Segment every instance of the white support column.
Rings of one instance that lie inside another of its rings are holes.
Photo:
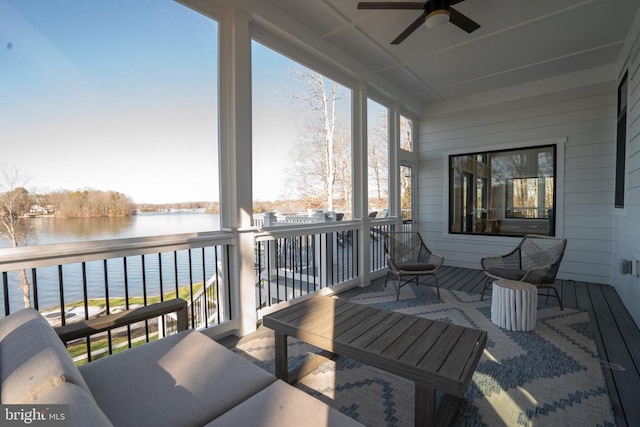
[[[353,139],[352,156],[353,182],[353,219],[363,220],[359,232],[359,257],[357,261],[361,279],[360,286],[364,287],[370,285],[370,220],[368,216],[368,161],[367,138],[367,86],[362,82],[354,88],[352,108],[353,124],[352,135]]]
[[[219,59],[220,75],[219,79],[220,119],[219,133],[220,147],[220,187],[221,228],[237,234],[237,245],[232,248],[229,261],[232,298],[234,316],[238,323],[238,333],[242,336],[254,331],[257,325],[254,241],[254,235],[252,229],[252,155],[251,66],[251,41],[248,17],[235,10],[229,12],[219,21],[220,40]]]

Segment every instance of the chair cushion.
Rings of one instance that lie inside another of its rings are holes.
[[[518,269],[499,268],[493,267],[486,270],[486,271],[493,276],[495,276],[506,279],[511,280],[519,281],[525,276],[526,272]]]
[[[292,386],[279,380],[273,384],[211,422],[207,427],[236,427],[241,426],[264,427],[297,427],[302,425],[306,427],[349,426],[363,426],[359,422],[343,414],[319,400]]]
[[[68,382],[72,383],[83,389],[90,395],[90,391],[88,387],[64,345],[48,322],[35,310],[31,308],[18,311],[0,320],[0,389],[1,403],[6,404],[18,404],[31,403],[38,399],[41,393],[45,392],[61,383]]]
[[[435,265],[427,263],[415,262],[401,262],[397,263],[397,267],[401,270],[406,271],[430,271],[435,269],[436,267]]]
[[[64,383],[59,384],[40,395],[34,400],[33,404],[45,404],[49,405],[62,404],[68,404],[69,408],[66,420],[66,425],[70,427],[85,427],[89,426],[94,427],[113,426],[98,406],[91,395],[83,389],[71,383]]]
[[[200,332],[189,330],[83,365],[80,369],[98,405],[114,425],[128,425],[135,426],[148,425],[156,427],[162,426],[203,425],[222,414],[275,381],[275,377],[244,358],[234,353]]]

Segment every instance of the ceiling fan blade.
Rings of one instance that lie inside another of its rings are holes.
[[[395,39],[390,44],[399,44],[403,41],[412,33],[422,25],[424,24],[425,19],[426,15],[426,11],[425,11],[411,24]]]
[[[462,2],[463,1],[465,0],[450,0],[450,4],[451,6]]]
[[[358,9],[385,9],[408,10],[417,10],[425,8],[425,2],[359,2],[357,6]]]
[[[450,22],[468,33],[470,33],[480,28],[480,25],[463,14],[459,12],[452,8],[449,9],[450,17]]]

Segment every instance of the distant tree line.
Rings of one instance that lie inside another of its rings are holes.
[[[135,205],[136,209],[142,212],[155,212],[167,210],[203,210],[207,213],[219,213],[220,209],[219,202],[197,201],[199,202],[191,202],[169,203],[157,204],[143,203]]]
[[[135,204],[130,197],[122,193],[114,191],[86,190],[73,191],[63,190],[40,195],[32,195],[31,200],[32,205],[41,207],[52,211],[55,216],[69,218],[88,217],[123,216],[133,215],[136,211],[147,212],[153,212],[173,210],[203,210],[208,213],[219,213],[219,202],[209,202],[205,201],[170,203],[155,204],[145,203]]]
[[[58,217],[72,218],[85,217],[101,217],[128,216],[134,214],[136,208],[131,198],[122,193],[114,191],[88,190],[78,190],[74,191],[64,190],[43,194],[35,194],[31,196],[31,204],[32,208],[36,206],[45,209]]]

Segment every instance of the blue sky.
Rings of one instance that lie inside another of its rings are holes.
[[[28,179],[28,187],[37,190],[90,188],[120,191],[131,196],[137,202],[166,202],[196,200],[217,200],[217,23],[171,0],[100,1],[54,0],[0,0],[0,107],[0,167],[17,170]]]
[[[18,170],[27,180],[26,187],[34,191],[91,189],[121,191],[140,203],[162,203],[219,199],[217,155],[217,23],[171,0],[0,0],[0,169]],[[253,45],[253,123],[254,145],[253,176],[255,200],[272,200],[287,196],[286,170],[290,165],[290,155],[305,130],[305,116],[291,94],[301,83],[289,78],[294,62],[254,41]],[[340,108],[343,121],[349,122],[350,106],[348,98]]]

